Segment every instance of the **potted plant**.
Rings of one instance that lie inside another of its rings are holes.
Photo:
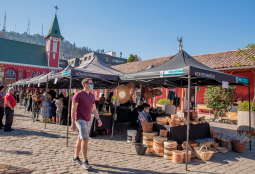
[[[238,126],[244,125],[249,126],[249,101],[242,101],[238,106],[237,108],[238,112]],[[251,114],[251,127],[255,128],[255,106],[254,104]],[[250,101],[250,109],[252,106],[252,101]]]
[[[162,111],[163,110],[168,114],[175,114],[175,106],[173,105],[171,105],[171,101],[170,100],[165,98],[161,98],[160,100],[159,98],[157,102],[158,106],[158,107],[162,107]]]
[[[230,107],[235,100],[236,98],[236,87],[234,86],[229,85],[229,88],[222,88],[222,86],[208,86],[206,90],[205,89],[204,99],[205,99],[204,101],[206,105],[206,107],[211,108],[214,112],[215,118],[213,119],[217,119],[220,116],[226,115],[224,114],[232,109],[232,107]]]

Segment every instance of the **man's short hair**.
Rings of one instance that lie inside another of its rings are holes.
[[[85,82],[86,84],[89,80],[93,80],[90,78],[84,78],[81,83],[84,88]]]
[[[5,86],[0,86],[0,90],[2,90],[4,87]]]
[[[146,103],[145,102],[142,106],[145,108],[150,107],[150,105]]]
[[[10,87],[8,90],[8,92],[14,92],[15,91],[13,87]]]

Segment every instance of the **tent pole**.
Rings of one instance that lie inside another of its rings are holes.
[[[26,109],[27,101],[26,103],[25,101],[25,107],[24,112],[26,115]],[[27,94],[26,92],[27,90],[27,85],[25,89],[25,94]],[[24,96],[28,97],[26,95]],[[24,100],[26,101],[26,99]]]
[[[178,95],[178,87],[177,87],[176,100],[176,105],[175,114],[177,114],[177,107]]]
[[[251,131],[251,110],[254,109],[250,107],[250,83],[248,87],[249,89],[249,131]],[[250,152],[251,150],[251,140],[249,143],[250,147]]]
[[[68,98],[69,96],[68,101],[68,111],[67,126],[67,140],[66,145],[68,148],[68,136],[69,122],[70,115],[71,111],[70,113],[71,98],[71,94],[70,91],[71,93],[72,80],[72,76],[70,76],[69,92]]]
[[[31,107],[33,108],[33,102],[34,89],[34,85],[33,83],[32,92],[32,101],[31,105],[32,105]],[[32,119],[33,117],[33,112],[31,112],[32,114]]]
[[[116,92],[117,90],[116,98],[115,107],[113,119],[112,132],[111,137],[111,141],[113,137],[114,125],[115,117],[117,105],[117,98],[118,92],[118,88],[117,88]],[[118,83],[118,87],[119,87],[119,81]]]
[[[186,159],[188,159],[188,149],[189,135],[189,129],[190,115],[190,104],[189,106],[190,102],[190,75],[188,75],[188,106],[187,121],[187,133],[186,148]],[[186,160],[186,172],[188,169],[188,165],[187,167],[188,163],[188,160]]]
[[[48,74],[46,77],[46,86],[45,99],[45,116],[44,114],[45,118],[45,121],[44,119],[45,123],[45,127],[44,127],[46,130],[46,124],[47,110],[47,104],[48,96],[47,98],[48,94],[47,95],[48,91]]]

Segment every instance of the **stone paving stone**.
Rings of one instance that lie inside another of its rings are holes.
[[[4,132],[0,130],[0,173],[9,170],[19,171],[34,170],[33,173],[106,173],[147,173],[155,173],[159,174],[168,173],[202,173],[206,172],[217,173],[254,173],[255,170],[254,159],[255,146],[250,153],[248,143],[244,153],[235,153],[230,150],[227,154],[218,153],[213,155],[210,161],[204,161],[197,159],[192,159],[188,166],[189,171],[185,171],[185,164],[176,164],[169,160],[149,154],[142,156],[137,155],[134,145],[126,142],[126,130],[123,134],[115,130],[113,140],[110,140],[110,136],[101,135],[89,139],[88,159],[93,168],[92,170],[88,172],[81,167],[71,162],[77,138],[77,133],[69,130],[69,146],[66,148],[66,126],[51,124],[47,124],[47,129],[44,129],[44,124],[39,122],[31,123],[31,114],[24,114],[24,107],[20,110],[15,108],[15,114],[13,128],[16,130],[12,132]],[[232,138],[237,139],[236,130],[237,126],[233,125],[211,122],[209,125],[217,131],[223,132],[225,138]],[[10,166],[2,170],[1,165]],[[254,139],[251,143],[255,143]]]

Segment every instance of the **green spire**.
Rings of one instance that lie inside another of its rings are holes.
[[[49,31],[47,35],[46,35],[44,39],[46,39],[51,36],[54,37],[59,38],[63,40],[65,38],[61,35],[59,25],[58,23],[57,16],[55,13],[55,17],[53,21]]]

